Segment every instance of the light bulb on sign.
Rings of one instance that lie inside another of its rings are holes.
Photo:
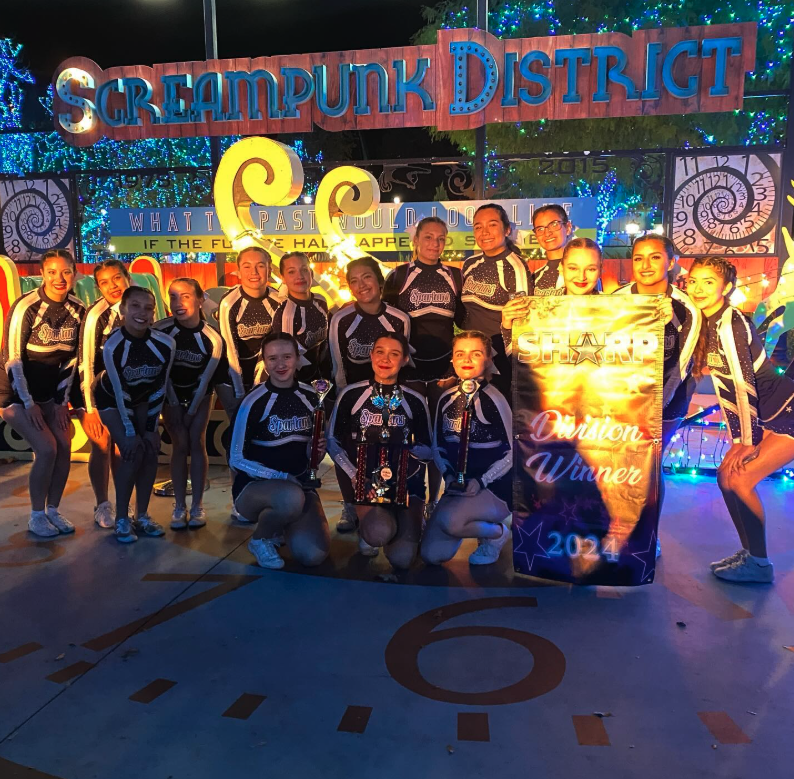
[[[108,244],[107,248],[108,252],[113,253],[115,253],[116,249],[115,245],[111,243],[112,244]]]
[[[632,220],[625,225],[625,230],[628,235],[636,235],[640,231],[640,227],[638,223]]]
[[[664,235],[664,227],[662,224],[658,224],[653,227],[653,232],[659,235]]]
[[[312,197],[309,195],[304,195],[303,200],[304,204],[311,204],[313,201]]]
[[[400,197],[396,196],[392,199],[395,204],[399,204],[401,201]]]

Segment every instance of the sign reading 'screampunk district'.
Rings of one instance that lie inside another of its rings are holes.
[[[488,123],[727,111],[742,108],[744,75],[755,68],[756,24],[744,23],[695,27],[637,30],[630,37],[619,32],[503,40],[474,29],[439,30],[437,45],[310,54],[102,68],[90,59],[75,56],[62,63],[54,75],[56,129],[74,146],[89,146],[105,136],[115,139],[310,132],[315,124],[330,131],[432,126],[445,130],[468,129]]]
[[[514,565],[518,573],[581,584],[638,585],[653,582],[659,506],[664,329],[658,314],[658,296],[622,296],[619,306],[611,295],[532,298],[529,318],[513,326],[514,511],[513,516]]]

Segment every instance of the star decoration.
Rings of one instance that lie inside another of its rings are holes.
[[[524,557],[526,564],[526,571],[531,572],[536,557],[549,559],[549,556],[544,548],[540,545],[540,534],[543,523],[541,520],[537,525],[530,533],[525,532],[521,525],[515,524],[514,528],[520,540],[517,544],[514,544],[513,553],[514,559],[519,555]]]
[[[603,345],[598,345],[596,338],[592,333],[583,333],[577,345],[570,347],[572,351],[576,353],[576,360],[574,366],[578,365],[582,362],[589,360],[598,366],[599,362],[597,356],[600,351],[606,347]]]
[[[640,583],[653,576],[655,570],[656,550],[656,532],[653,531],[650,538],[648,549],[637,553],[632,553],[632,556],[638,559],[643,565],[643,570],[640,579]]]
[[[560,517],[565,520],[566,524],[570,523],[575,522],[578,517],[576,511],[577,507],[576,503],[570,504],[570,506],[567,502],[563,501],[563,508],[560,512]]]

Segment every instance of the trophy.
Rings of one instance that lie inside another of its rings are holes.
[[[318,401],[313,413],[313,430],[311,444],[308,476],[301,480],[304,487],[312,489],[317,489],[322,485],[317,475],[319,464],[319,442],[324,432],[325,418],[323,403],[325,398],[331,390],[333,383],[324,379],[316,379],[311,382],[311,386],[318,397]]]
[[[461,422],[460,439],[458,453],[457,472],[454,481],[449,485],[448,490],[459,492],[465,490],[466,484],[465,478],[467,465],[469,438],[471,426],[471,412],[473,400],[480,386],[478,381],[471,379],[466,379],[459,384],[459,392],[464,396],[465,400]]]

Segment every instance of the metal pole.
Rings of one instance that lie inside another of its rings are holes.
[[[475,166],[474,179],[475,199],[482,200],[485,196],[485,166],[486,144],[487,129],[485,125],[475,128]],[[488,0],[477,0],[477,27],[486,32],[488,31]]]
[[[783,265],[788,258],[782,231],[784,227],[788,229],[790,233],[794,227],[794,207],[787,197],[788,194],[794,195],[792,188],[792,181],[794,181],[794,58],[792,58],[788,96],[789,100],[787,118],[785,147],[781,162],[781,176],[780,195],[781,205],[777,239],[776,243],[779,260],[779,266],[778,273],[782,272]]]

